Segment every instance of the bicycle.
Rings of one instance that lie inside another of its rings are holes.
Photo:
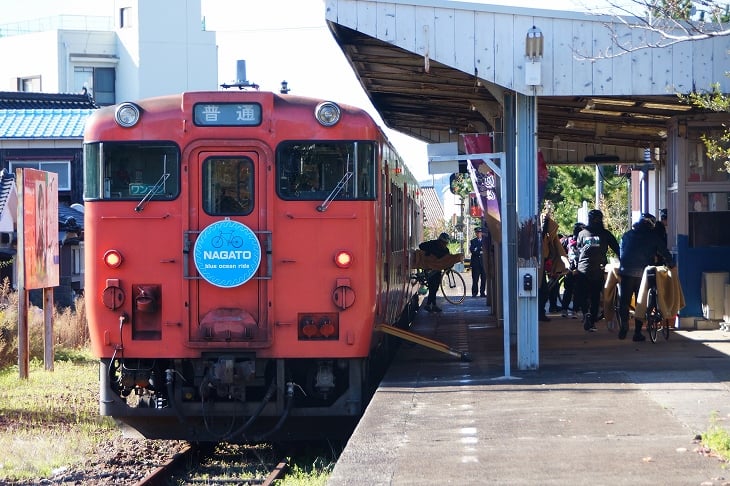
[[[218,235],[214,237],[211,241],[212,247],[219,248],[226,244],[230,245],[231,247],[238,248],[243,245],[243,240],[240,236],[233,234],[233,231],[225,232],[221,230]]]
[[[464,280],[460,273],[450,267],[443,270],[442,277],[440,284],[440,290],[443,297],[450,303],[456,305],[462,304],[466,296],[466,285]],[[429,277],[432,271],[422,269],[411,275],[411,280],[413,284],[419,283],[423,286],[427,286]]]
[[[669,339],[670,330],[667,322],[661,312],[658,305],[658,294],[656,282],[656,267],[647,269],[646,274],[649,287],[647,297],[646,322],[648,332],[652,343],[656,343],[659,330],[660,329],[665,340]]]

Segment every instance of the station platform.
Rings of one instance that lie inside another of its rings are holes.
[[[327,486],[376,485],[604,485],[730,485],[730,472],[720,459],[702,450],[697,436],[716,426],[730,429],[730,333],[722,330],[672,330],[667,341],[660,335],[657,342],[632,342],[633,326],[623,341],[600,320],[597,332],[584,332],[581,321],[550,314],[551,321],[539,323],[539,369],[523,371],[516,368],[516,347],[511,346],[511,376],[505,376],[502,329],[488,310],[484,298],[468,298],[458,307],[439,299],[442,314],[430,314],[421,308],[410,330],[470,356],[470,361],[405,341],[328,479]]]

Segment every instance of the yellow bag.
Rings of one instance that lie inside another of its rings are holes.
[[[442,270],[450,268],[457,263],[463,261],[464,257],[464,253],[453,254],[449,254],[439,258],[432,255],[428,255],[423,251],[419,249],[415,249],[415,267],[423,269]]]

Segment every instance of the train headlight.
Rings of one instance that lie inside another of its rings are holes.
[[[341,115],[341,111],[338,105],[333,102],[328,101],[318,104],[315,110],[315,116],[319,123],[324,126],[329,127],[333,126],[339,122]]]
[[[349,268],[352,264],[353,258],[351,253],[347,251],[341,250],[343,251],[338,251],[335,255],[334,259],[335,265],[339,268]]]
[[[116,108],[115,115],[115,120],[120,126],[128,128],[134,126],[139,121],[140,115],[140,108],[132,103],[126,102],[121,104]]]
[[[103,258],[105,265],[111,268],[118,268],[122,263],[123,259],[121,253],[117,250],[112,249],[107,251],[104,255]]]

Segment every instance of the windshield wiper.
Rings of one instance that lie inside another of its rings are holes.
[[[346,185],[349,180],[353,175],[353,172],[347,171],[332,191],[326,198],[321,205],[317,206],[317,211],[322,212],[326,211],[328,207],[331,202],[342,190]]]
[[[170,173],[163,173],[159,180],[154,184],[140,201],[134,210],[138,213],[144,209],[144,205],[158,190],[165,182],[170,175]]]

